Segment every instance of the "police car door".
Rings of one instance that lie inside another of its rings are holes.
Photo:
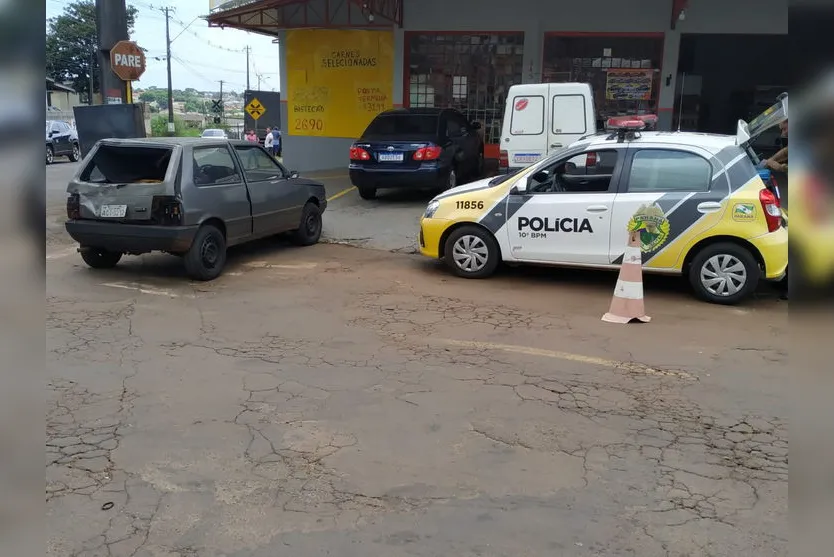
[[[600,265],[609,264],[610,223],[619,175],[625,148],[613,147],[602,149],[590,149],[560,158],[527,179],[527,184],[518,184],[510,193],[507,210],[509,216],[507,230],[512,260],[532,262]]]
[[[683,245],[674,241],[704,217],[723,210],[722,199],[728,194],[728,184],[723,173],[710,162],[711,153],[696,146],[683,145],[638,143],[629,146],[627,159],[614,206],[611,231],[611,263],[621,263],[628,239],[627,229],[631,226],[639,227],[643,264],[648,267],[662,269],[676,269]]]

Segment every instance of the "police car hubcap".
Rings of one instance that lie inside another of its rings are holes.
[[[705,262],[701,270],[701,282],[705,289],[715,295],[724,297],[736,294],[745,286],[747,278],[746,270],[742,262],[732,255],[720,254],[712,257]]]
[[[458,239],[455,243],[453,249],[453,258],[457,266],[463,270],[469,272],[475,272],[480,270],[486,265],[488,258],[488,249],[484,242],[476,236],[470,235],[466,235]]]

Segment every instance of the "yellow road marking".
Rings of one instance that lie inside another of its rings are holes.
[[[332,201],[339,198],[356,189],[356,188],[357,187],[353,186],[351,187],[343,190],[335,194],[327,199],[327,201]]]
[[[340,174],[338,175],[334,175],[318,176],[310,177],[311,180],[325,180],[343,178],[348,178],[348,174]]]
[[[640,374],[659,376],[666,376],[689,380],[698,380],[691,374],[683,371],[659,369],[635,362],[626,362],[565,352],[540,349],[531,347],[484,342],[455,340],[451,339],[428,339],[429,341],[458,347],[480,350],[494,350],[527,355],[551,358],[591,365]]]

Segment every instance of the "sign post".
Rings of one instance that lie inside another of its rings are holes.
[[[126,84],[126,99],[128,104],[133,103],[132,81],[138,80],[144,72],[146,67],[146,58],[143,50],[134,41],[118,41],[110,51],[110,60],[112,71]]]
[[[258,120],[266,113],[266,109],[260,102],[257,98],[253,98],[245,107],[246,112],[252,117],[255,122],[255,129],[256,135],[258,132]]]

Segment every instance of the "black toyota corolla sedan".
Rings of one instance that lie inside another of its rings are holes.
[[[479,178],[483,172],[484,144],[479,132],[480,124],[467,119],[458,110],[433,108],[402,108],[386,111],[375,117],[359,139],[351,145],[349,172],[351,181],[364,199],[373,199],[378,189],[401,188],[435,190],[446,190],[464,182]]]

